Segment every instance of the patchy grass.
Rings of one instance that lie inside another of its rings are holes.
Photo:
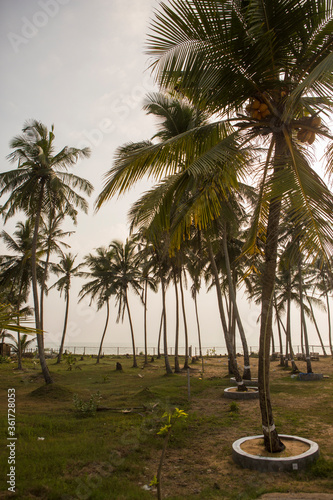
[[[187,372],[166,377],[163,361],[158,360],[138,369],[133,369],[131,358],[104,357],[97,366],[95,360],[87,356],[68,370],[68,364],[56,365],[54,359],[48,362],[55,384],[46,386],[38,368],[31,360],[24,360],[24,371],[15,370],[15,364],[2,363],[0,367],[1,435],[7,441],[7,389],[16,388],[16,493],[8,493],[5,472],[0,478],[0,498],[60,500],[89,499],[145,500],[156,498],[156,493],[141,488],[150,482],[157,471],[163,440],[156,434],[161,425],[161,417],[164,412],[179,407],[189,414],[187,421],[172,433],[163,469],[163,495],[169,500],[203,499],[254,499],[267,492],[331,492],[333,488],[333,444],[332,415],[333,365],[331,357],[313,363],[314,372],[327,374],[330,378],[314,382],[301,382],[290,376],[291,372],[278,366],[278,361],[271,364],[271,394],[277,429],[281,434],[296,434],[317,441],[321,450],[321,458],[305,472],[267,474],[241,469],[231,460],[231,443],[242,436],[262,433],[258,401],[240,401],[235,405],[223,397],[223,388],[230,386],[226,358],[209,358],[205,360],[205,373],[201,378],[201,366],[196,365],[190,370],[191,382],[191,397],[188,401]],[[93,417],[79,418],[73,403],[74,393],[87,402],[97,392],[101,393],[100,410]],[[8,449],[2,447],[0,469],[8,472]],[[256,376],[257,359],[252,358],[253,376]],[[123,372],[115,371],[116,361],[122,362]],[[300,369],[305,369],[299,361]]]

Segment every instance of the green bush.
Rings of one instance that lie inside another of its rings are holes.
[[[94,416],[96,413],[97,408],[98,404],[101,399],[101,396],[99,391],[96,393],[91,395],[90,399],[88,401],[84,401],[77,395],[79,394],[74,394],[73,399],[74,406],[77,414],[78,416],[85,417]]]

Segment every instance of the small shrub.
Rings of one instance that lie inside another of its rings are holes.
[[[74,394],[73,399],[75,410],[78,416],[84,417],[88,417],[93,416],[96,414],[97,407],[100,400],[101,400],[101,396],[99,391],[96,393],[91,395],[90,399],[88,401],[84,401],[77,395],[79,394]]]
[[[234,401],[233,400],[230,404],[230,412],[239,412],[239,405]]]

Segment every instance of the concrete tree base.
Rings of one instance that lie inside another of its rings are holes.
[[[229,388],[224,389],[224,397],[235,400],[244,400],[257,399],[259,398],[259,394],[258,387],[248,387],[248,391],[238,391],[237,388],[233,387],[229,387]]]
[[[258,380],[257,378],[249,380],[243,379],[244,384],[248,387],[257,387],[258,385]],[[233,376],[233,378],[230,378],[230,382],[236,384],[236,380]]]
[[[311,381],[322,380],[323,378],[323,374],[307,373],[299,373],[297,378],[302,381]]]
[[[307,439],[296,436],[284,435],[278,435],[286,446],[286,450],[288,450],[288,445],[293,443],[303,445],[302,447],[305,451],[299,454],[290,456],[282,456],[284,452],[276,454],[267,454],[270,456],[265,456],[258,454],[253,454],[242,449],[242,445],[246,448],[246,444],[250,444],[263,439],[263,435],[259,436],[251,436],[242,438],[234,442],[232,446],[232,455],[234,462],[244,468],[256,470],[263,472],[290,471],[295,471],[303,469],[318,458],[319,454],[319,448],[318,444]]]

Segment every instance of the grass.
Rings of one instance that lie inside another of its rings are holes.
[[[331,430],[332,412],[333,367],[331,358],[322,359],[314,366],[328,374],[330,378],[315,382],[300,382],[291,378],[287,371],[278,367],[278,362],[272,363],[271,392],[276,425],[281,434],[295,434],[318,441],[321,451],[321,458],[305,472],[265,474],[241,469],[231,460],[231,443],[240,437],[260,433],[260,417],[258,401],[248,401],[233,403],[222,397],[224,387],[230,386],[224,358],[210,358],[206,360],[204,378],[200,378],[201,366],[191,365],[191,397],[188,401],[186,373],[165,377],[162,359],[143,367],[143,361],[140,357],[141,369],[132,369],[132,359],[111,357],[102,358],[100,365],[96,365],[94,359],[86,356],[69,370],[67,364],[56,365],[54,359],[48,362],[55,384],[45,387],[38,367],[30,360],[24,360],[24,371],[17,371],[13,363],[0,363],[1,389],[1,432],[3,442],[7,442],[7,390],[15,387],[16,397],[16,493],[8,493],[5,472],[0,476],[0,498],[61,500],[86,499],[146,500],[156,498],[156,492],[143,490],[156,473],[163,441],[157,434],[163,412],[178,407],[189,413],[187,421],[172,433],[163,470],[163,494],[168,500],[193,499],[254,499],[265,493],[276,491],[287,492],[330,492],[333,488],[333,439]],[[85,403],[98,391],[101,396],[100,406],[115,409],[95,412],[83,419],[73,402],[74,393]],[[8,448],[2,447],[0,465],[1,471],[9,471]],[[121,361],[124,371],[119,372],[115,370],[116,361]],[[256,358],[252,359],[254,376],[257,362]]]

